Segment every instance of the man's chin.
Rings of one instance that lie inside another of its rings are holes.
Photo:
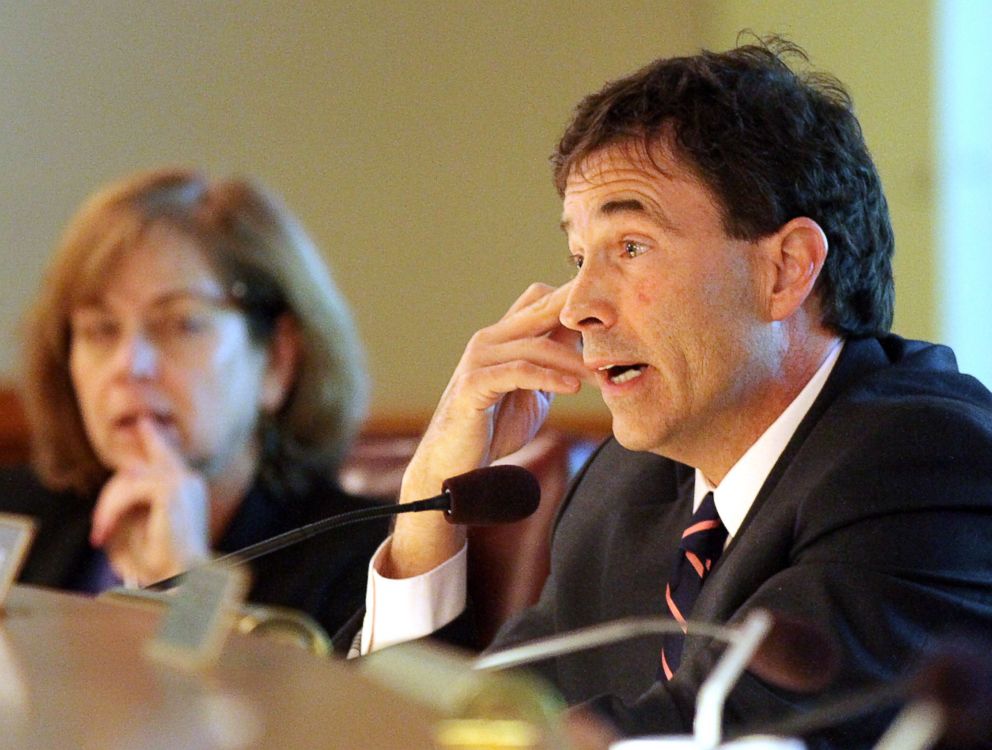
[[[660,442],[657,430],[649,430],[645,424],[631,424],[630,421],[614,415],[612,425],[612,430],[614,437],[621,446],[630,451],[645,452],[658,452],[658,446]]]

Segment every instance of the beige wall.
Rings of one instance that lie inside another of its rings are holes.
[[[532,280],[562,281],[569,276],[546,159],[577,98],[659,55],[732,46],[738,28],[787,31],[810,51],[814,63],[835,71],[851,85],[888,189],[900,242],[898,326],[913,335],[932,335],[931,185],[928,5],[906,12],[911,3],[733,2],[371,2],[102,2],[70,4],[52,0],[0,0],[0,164],[0,258],[6,271],[0,305],[0,373],[15,371],[14,331],[18,315],[37,287],[45,257],[73,207],[96,185],[132,170],[171,162],[199,165],[214,174],[253,172],[285,195],[320,243],[354,309],[370,353],[375,412],[429,413],[470,332],[491,320]],[[603,414],[591,393],[555,407],[571,414]]]

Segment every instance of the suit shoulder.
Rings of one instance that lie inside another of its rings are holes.
[[[835,436],[835,444],[841,448],[857,449],[859,456],[866,460],[875,455],[884,460],[904,452],[932,456],[955,455],[964,450],[977,452],[986,456],[992,455],[992,402],[983,386],[970,377],[957,374],[921,380],[917,372],[901,371],[880,374],[854,386],[828,409],[819,423],[817,431]]]
[[[899,401],[941,405],[953,410],[965,410],[976,413],[992,414],[992,394],[977,378],[959,371],[953,351],[946,346],[902,339],[895,336],[889,336],[877,342],[881,357],[873,361],[870,353],[873,340],[856,342],[848,345],[855,351],[851,358],[872,361],[872,365],[859,377],[854,378],[847,389],[846,398],[862,401],[876,399],[884,403]]]
[[[833,404],[817,423],[792,460],[782,481],[789,486],[802,488],[803,506],[818,508],[817,517],[849,520],[880,514],[969,507],[984,514],[992,507],[992,483],[988,467],[992,465],[992,413],[982,405],[944,394],[914,389],[881,393],[863,389]]]

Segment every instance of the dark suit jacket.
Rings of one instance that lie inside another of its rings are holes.
[[[892,337],[849,341],[825,386],[769,476],[738,532],[709,575],[691,617],[713,623],[733,622],[755,606],[792,614],[822,625],[839,639],[843,665],[832,691],[838,693],[902,675],[931,644],[952,628],[992,634],[992,395],[974,379],[958,373],[950,349]],[[654,455],[628,452],[611,439],[590,460],[567,497],[553,536],[551,573],[538,604],[502,629],[492,648],[625,616],[665,613],[664,590],[681,533],[691,514],[693,469]],[[687,641],[681,667],[670,684],[655,682],[661,642],[645,639],[557,658],[542,668],[571,704],[607,694],[595,703],[630,734],[690,732],[697,690],[722,648],[698,636]],[[745,675],[727,701],[724,726],[741,727],[792,713],[807,700]],[[808,736],[810,747],[868,747],[888,717],[878,712],[871,718]]]
[[[333,635],[364,602],[368,562],[388,530],[388,518],[339,528],[249,562],[252,576],[248,599],[255,603],[285,606],[308,613]],[[20,582],[73,590],[85,590],[87,573],[91,568],[96,552],[89,546],[90,518],[95,498],[83,498],[70,493],[56,493],[46,489],[27,468],[0,470],[0,510],[33,516],[38,523],[37,536],[19,578]],[[347,495],[335,484],[314,474],[304,488],[278,490],[259,480],[250,490],[216,550],[221,553],[232,552],[300,526],[337,514],[381,504],[374,500]],[[335,638],[335,649],[346,650],[349,642]]]

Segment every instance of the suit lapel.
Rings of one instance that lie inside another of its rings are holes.
[[[731,544],[742,538],[765,504],[775,495],[783,475],[790,466],[812,431],[835,400],[842,393],[853,383],[886,364],[887,359],[876,338],[847,341],[838,361],[820,393],[799,425],[767,477],[745,517],[737,534]],[[790,493],[790,488],[782,487],[782,493]]]
[[[781,480],[814,429],[834,402],[851,384],[888,363],[888,359],[878,339],[848,340],[839,359],[820,393],[773,467],[743,521],[740,529],[712,569],[693,610],[693,618],[711,622],[725,622],[766,579],[787,564],[792,542],[795,500],[802,488],[782,484]]]

